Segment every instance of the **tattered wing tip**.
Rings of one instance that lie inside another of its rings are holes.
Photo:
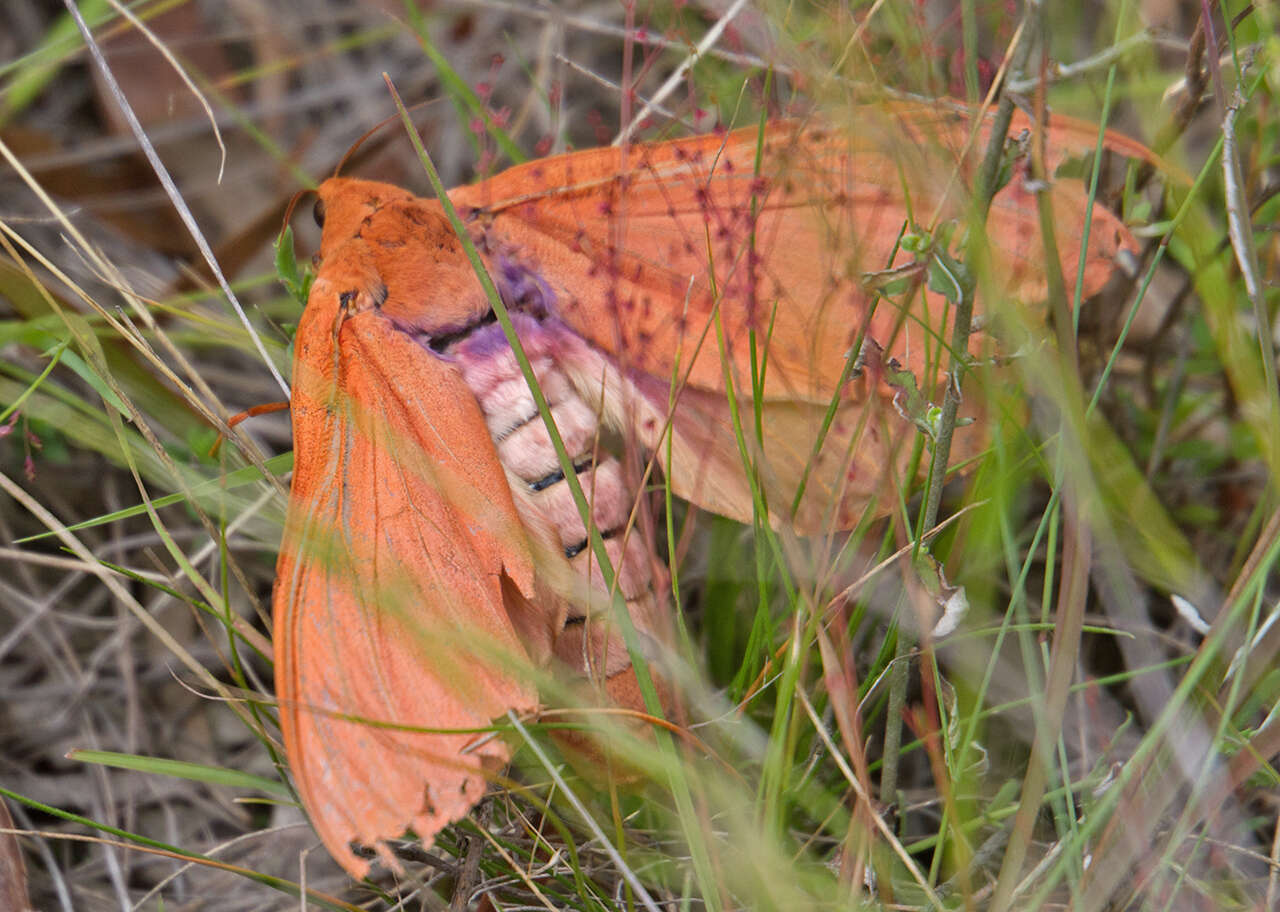
[[[360,880],[368,876],[372,867],[370,860],[356,853],[352,846],[366,846],[374,852],[378,861],[386,868],[398,874],[405,871],[388,844],[412,831],[424,850],[430,850],[438,834],[449,825],[465,818],[486,793],[487,778],[478,771],[452,779],[441,791],[454,797],[447,799],[442,795],[437,795],[429,812],[414,812],[405,807],[395,821],[390,814],[359,832],[354,825],[351,812],[331,806],[329,810],[313,812],[311,822],[322,842],[337,862],[355,879]],[[476,755],[476,765],[480,770],[501,766],[509,760],[509,752],[503,742],[496,740],[486,745],[484,750]],[[426,794],[433,781],[438,784],[440,776],[430,777],[424,772],[419,778],[422,794]],[[306,808],[318,808],[320,803],[304,799],[306,789],[299,783]]]

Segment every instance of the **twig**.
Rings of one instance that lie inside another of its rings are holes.
[[[954,317],[948,372],[950,377],[945,395],[926,488],[926,500],[921,513],[917,530],[931,529],[936,525],[944,479],[954,433],[960,398],[960,378],[964,368],[972,322],[974,289],[971,285],[961,293]],[[890,672],[880,793],[880,801],[886,805],[895,803],[903,719],[909,675],[908,656],[914,645],[911,632],[900,624],[895,655]],[[983,225],[997,187],[997,175],[1014,109],[1012,98],[1006,93],[1001,98],[991,129],[975,192],[975,221]],[[1026,36],[1031,18],[1039,8],[1032,3],[1015,33],[1010,72],[1021,72],[1029,59],[1032,43]]]
[[[1051,63],[1046,69],[1045,73],[1030,77],[1009,80],[1005,87],[1006,91],[1017,94],[1026,94],[1042,86],[1072,79],[1097,69],[1102,69],[1116,62],[1132,50],[1158,43],[1156,37],[1150,29],[1145,29],[1095,54],[1081,59],[1073,63]]]
[[[719,18],[693,50],[634,116],[630,118],[611,144],[617,146],[629,140],[634,130],[649,114],[656,106],[661,104],[689,74],[695,64],[712,49],[729,24],[738,14],[746,4],[746,0],[735,0],[734,4]]]
[[[1222,162],[1229,237],[1240,269],[1247,293],[1253,306],[1264,379],[1273,415],[1280,406],[1276,403],[1277,387],[1275,359],[1270,330],[1271,321],[1265,301],[1256,250],[1253,242],[1250,210],[1243,187],[1244,182],[1235,132],[1235,125],[1239,110],[1246,102],[1238,86],[1225,112],[1222,125],[1223,139]]]

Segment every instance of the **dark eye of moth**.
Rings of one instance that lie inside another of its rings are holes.
[[[322,228],[324,227],[325,215],[325,205],[322,199],[317,198],[313,208],[313,217],[317,225]]]

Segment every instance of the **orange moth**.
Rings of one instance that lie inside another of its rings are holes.
[[[803,534],[848,527],[867,511],[884,512],[905,476],[916,428],[897,411],[887,365],[911,371],[924,394],[940,402],[949,302],[915,280],[905,292],[877,297],[870,278],[912,265],[897,243],[906,224],[961,217],[974,166],[963,156],[972,128],[970,112],[956,107],[900,104],[857,111],[848,130],[785,123],[681,140],[584,151],[531,162],[449,193],[505,302],[581,483],[645,654],[661,658],[667,624],[663,569],[631,519],[639,483],[606,444],[619,436],[656,463],[676,494],[707,510],[746,520],[763,504],[772,522]],[[277,685],[286,753],[300,795],[326,848],[355,877],[369,869],[352,844],[371,846],[392,865],[385,841],[411,830],[425,843],[475,805],[510,748],[486,729],[507,712],[534,713],[539,699],[523,668],[547,665],[598,682],[615,702],[642,707],[628,655],[607,615],[608,596],[546,427],[488,300],[438,202],[382,183],[334,177],[319,187],[317,211],[323,230],[317,273],[295,342],[292,411],[296,463],[274,599]],[[996,196],[987,223],[994,269],[1006,293],[1029,303],[1044,300],[1046,282],[1035,197],[1016,161],[1013,177]],[[1083,257],[1083,295],[1097,292],[1132,239],[1114,214],[1089,206],[1082,185],[1062,180],[1050,188],[1067,283]],[[1094,146],[1096,126],[1055,119],[1048,128],[1051,163]],[[759,496],[753,495],[729,406],[733,399],[764,436],[745,435]],[[960,456],[982,449],[981,422],[958,433]],[[990,122],[982,121],[974,146],[983,149]]]

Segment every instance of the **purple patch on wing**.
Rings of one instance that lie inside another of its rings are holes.
[[[509,345],[501,325],[495,322],[478,329],[456,345],[452,352],[455,357],[468,362],[487,359],[493,355],[510,349]],[[529,322],[536,326],[536,321],[521,314],[510,314],[518,333],[522,338],[526,330],[525,323]]]
[[[542,315],[550,311],[555,300],[555,296],[550,286],[542,276],[523,263],[504,254],[497,256],[497,274],[494,278],[504,301],[511,309],[527,311],[537,315]]]
[[[511,350],[501,324],[495,322],[477,329],[457,344],[453,351],[456,357],[467,360],[485,359],[495,354]],[[509,311],[512,324],[528,357],[539,356],[555,348],[554,334],[535,317],[525,313]]]

